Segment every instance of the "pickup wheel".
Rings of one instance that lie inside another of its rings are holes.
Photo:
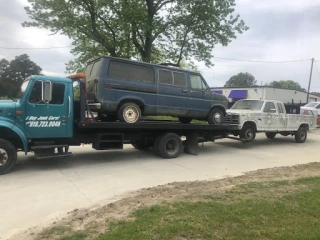
[[[157,150],[156,150],[161,157],[169,159],[172,158],[177,158],[180,154],[182,152],[183,146],[181,139],[182,138],[178,135],[173,133],[166,133],[168,134],[164,134],[158,141],[158,145],[155,145],[156,148],[157,146]],[[157,140],[155,143],[156,144]]]
[[[218,125],[222,125],[224,119],[224,115],[223,111],[218,108],[214,108],[209,112],[208,116],[208,120],[207,120],[209,124]]]
[[[184,124],[188,124],[191,123],[192,119],[190,118],[180,117],[178,118],[180,122]]]
[[[118,111],[118,117],[120,121],[130,123],[134,123],[139,122],[139,121],[141,117],[141,110],[139,106],[137,104],[129,102],[122,105],[120,107]]]
[[[240,132],[240,138],[246,142],[251,142],[255,139],[256,135],[256,131],[254,126],[250,124],[245,124],[242,128]]]
[[[277,134],[278,133],[272,132],[265,132],[266,137],[270,139],[274,139]]]
[[[0,175],[4,174],[11,170],[14,166],[16,164],[17,158],[17,150],[15,146],[10,142],[6,140],[2,139],[0,139]]]
[[[295,134],[295,141],[298,143],[304,143],[306,141],[307,137],[307,131],[304,127],[300,127],[296,133]]]

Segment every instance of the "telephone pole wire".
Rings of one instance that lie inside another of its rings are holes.
[[[311,61],[311,67],[309,80],[308,89],[307,95],[307,99],[306,103],[308,103],[309,100],[310,88],[312,78],[313,66],[314,62],[314,58],[312,58]]]

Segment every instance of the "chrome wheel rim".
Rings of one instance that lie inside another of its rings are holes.
[[[303,142],[306,138],[306,132],[302,131],[300,134],[300,138]]]
[[[214,122],[218,123],[219,125],[221,123],[222,119],[222,117],[220,113],[215,113],[213,117]]]
[[[125,108],[123,112],[123,117],[125,121],[129,123],[133,123],[137,121],[139,118],[139,111],[136,107],[132,106],[129,106]]]
[[[178,149],[178,141],[171,139],[172,140],[168,140],[166,143],[166,151],[171,155],[173,155],[177,153]]]
[[[5,165],[7,163],[8,159],[8,154],[6,150],[1,148],[0,149],[0,167]]]
[[[250,129],[249,128],[246,132],[245,136],[246,140],[251,140],[253,137],[253,131]]]

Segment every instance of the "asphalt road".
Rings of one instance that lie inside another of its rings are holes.
[[[293,137],[277,137],[273,140],[266,139],[263,134],[258,134],[257,140],[250,144],[243,144],[237,141],[229,140],[221,140],[214,143],[206,143],[200,147],[198,156],[183,154],[178,159],[165,160],[155,156],[152,151],[140,152],[129,146],[123,150],[98,152],[88,146],[71,148],[75,156],[65,159],[46,161],[33,161],[32,154],[28,156],[19,155],[20,160],[13,172],[0,177],[0,240],[5,239],[20,231],[36,225],[45,223],[58,216],[76,208],[99,206],[118,199],[125,193],[142,188],[155,186],[177,181],[209,180],[222,178],[226,176],[233,176],[240,175],[244,172],[265,168],[284,166],[320,161],[319,153],[320,133],[310,133],[307,142],[303,144],[296,144]]]

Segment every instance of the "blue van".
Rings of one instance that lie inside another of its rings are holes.
[[[85,69],[88,99],[90,107],[99,113],[98,116],[104,121],[114,121],[117,119],[124,122],[133,123],[138,122],[142,116],[169,116],[178,117],[181,123],[190,123],[192,119],[205,120],[210,124],[222,124],[225,114],[227,106],[227,99],[224,95],[217,94],[211,91],[207,83],[199,73],[175,68],[123,59],[108,57],[100,57],[88,63]]]

